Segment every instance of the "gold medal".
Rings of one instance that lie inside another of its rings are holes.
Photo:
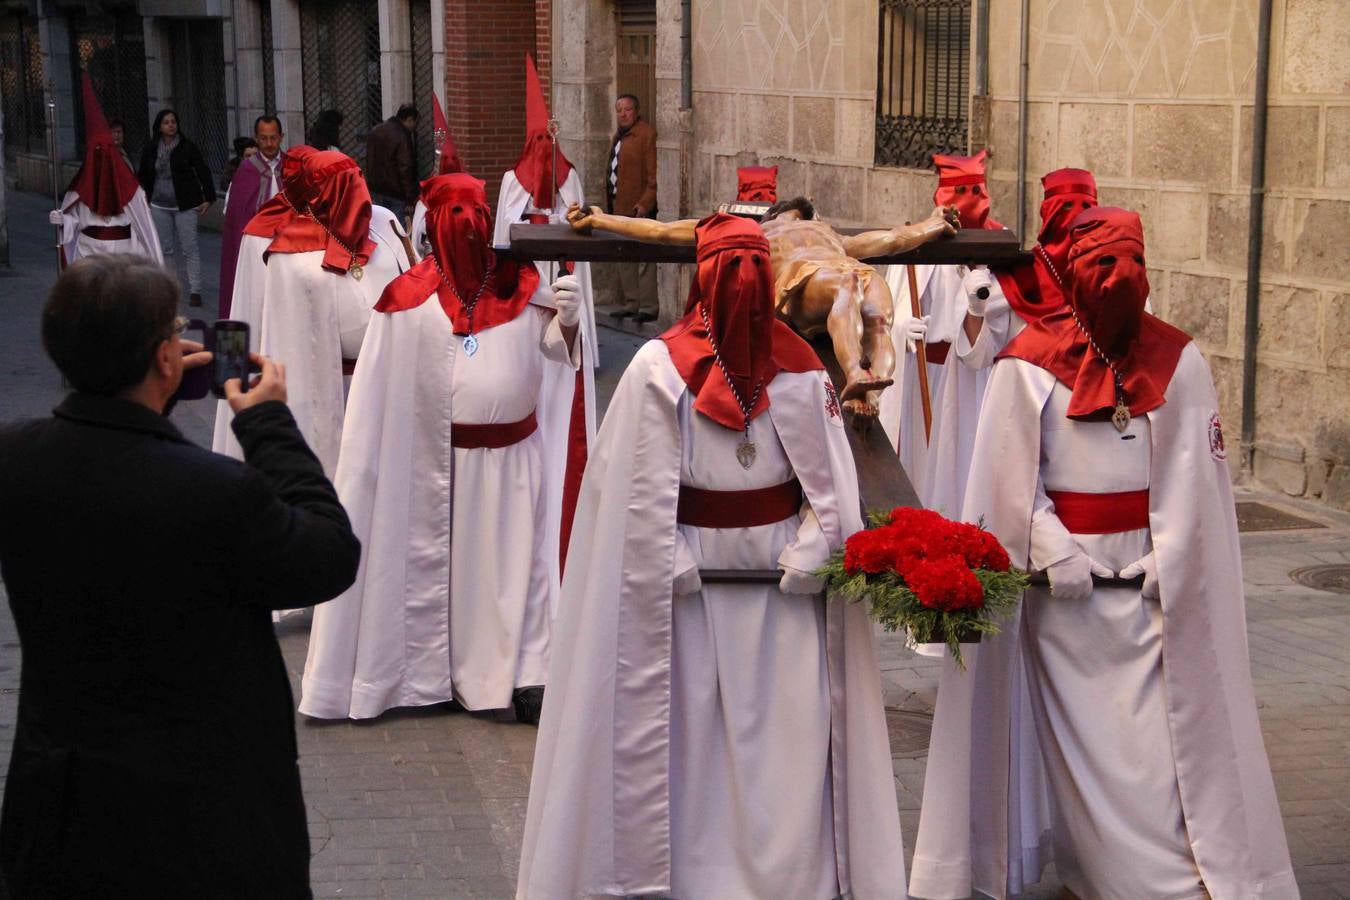
[[[362,265],[358,263],[354,263],[349,269],[349,273],[355,280],[360,281],[363,277],[364,273],[364,269]]]
[[[1111,419],[1112,423],[1118,432],[1123,433],[1129,426],[1131,419],[1131,415],[1128,407],[1125,403],[1123,398],[1117,400],[1117,403]]]

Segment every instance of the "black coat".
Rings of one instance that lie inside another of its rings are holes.
[[[215,202],[217,195],[210,170],[199,148],[187,138],[180,135],[180,141],[169,154],[171,176],[179,210],[184,211],[195,208],[205,202]],[[148,203],[152,200],[155,182],[155,167],[160,138],[156,137],[144,146],[137,174]]]
[[[22,649],[18,722],[0,822],[0,869],[14,897],[308,898],[309,841],[298,769],[292,693],[271,620],[272,609],[309,606],[336,596],[355,579],[360,547],[333,489],[283,403],[261,403],[233,419],[247,465],[188,443],[168,420],[130,401],[74,393],[54,411],[56,417],[0,428],[0,564]]]

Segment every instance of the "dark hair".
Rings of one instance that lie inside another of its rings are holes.
[[[771,221],[783,213],[792,210],[799,211],[803,220],[811,220],[815,218],[815,211],[812,202],[802,195],[786,200],[781,200],[769,207],[763,215],[761,222]]]
[[[233,141],[234,158],[238,160],[242,159],[246,149],[257,146],[256,142],[252,137],[244,136],[238,136]]]
[[[152,141],[160,139],[162,137],[160,129],[163,119],[169,115],[173,115],[177,121],[179,117],[173,108],[163,108],[157,112],[152,127]],[[180,121],[179,134],[181,137],[182,131]]]
[[[61,274],[49,293],[41,315],[41,339],[46,352],[69,382],[80,391],[112,397],[145,380],[160,342],[171,338],[180,295],[177,281],[148,258],[131,254],[95,254],[78,260]]]
[[[616,100],[616,106],[619,100],[627,99],[632,101],[634,106],[635,111],[640,110],[640,101],[638,97],[631,93],[619,94]]]
[[[280,118],[274,115],[264,114],[256,117],[253,127],[255,134],[259,125],[263,123],[276,124],[280,133],[284,134],[284,130]]]
[[[111,129],[115,128],[122,128],[125,132],[125,123],[119,118],[112,118],[107,121],[108,128]]]
[[[399,107],[395,115],[395,119],[401,121],[407,118],[412,118],[416,119],[420,118],[417,108],[414,104],[406,103]]]
[[[340,146],[340,129],[345,117],[338,109],[325,109],[320,112],[311,127],[308,136],[307,143],[317,149],[324,150]]]

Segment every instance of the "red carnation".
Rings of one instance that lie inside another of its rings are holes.
[[[907,585],[925,607],[946,611],[980,608],[983,604],[983,588],[962,557],[953,555],[927,559],[914,565],[906,576]]]
[[[844,562],[845,570],[850,574],[856,574],[860,571],[870,574],[877,574],[891,570],[894,555],[889,546],[889,536],[881,529],[859,531],[846,540]]]

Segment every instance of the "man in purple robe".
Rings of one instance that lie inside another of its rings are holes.
[[[284,136],[280,120],[276,116],[262,115],[254,121],[254,138],[259,152],[242,160],[231,182],[227,196],[222,239],[219,302],[220,318],[229,318],[237,259],[244,228],[260,207],[281,190],[282,164],[286,154],[280,149]]]

